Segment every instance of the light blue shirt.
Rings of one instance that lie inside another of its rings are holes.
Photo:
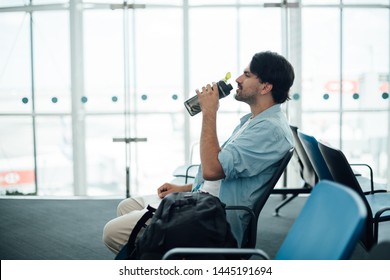
[[[225,178],[221,181],[221,185],[219,195],[221,201],[227,205],[244,205],[251,208],[258,197],[262,195],[264,185],[272,177],[278,166],[275,164],[280,161],[289,149],[294,146],[293,136],[287,119],[281,108],[281,104],[276,104],[259,114],[251,121],[247,127],[234,141],[229,143],[229,138],[222,146],[218,158],[225,174]],[[245,230],[249,221],[249,217],[246,213],[239,211],[234,211],[228,210],[227,217],[232,229],[234,235],[239,243],[243,240]],[[193,191],[204,182],[200,166],[198,174],[195,179],[193,185]],[[251,116],[250,113],[241,118],[240,124],[236,127],[231,138]]]

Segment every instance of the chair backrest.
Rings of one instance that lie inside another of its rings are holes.
[[[266,185],[266,188],[264,192],[265,195],[260,196],[258,200],[256,202],[253,210],[256,216],[258,217],[266,202],[271,194],[274,187],[275,187],[282,175],[290,161],[293,155],[295,148],[290,148],[287,152],[282,159],[281,159],[277,169],[274,174],[270,180]]]
[[[318,146],[320,150],[332,176],[334,181],[349,187],[355,191],[363,198],[365,198],[364,194],[349,163],[342,151],[327,144],[321,141],[318,141]]]
[[[308,199],[288,233],[276,255],[276,259],[313,260],[311,259],[325,260],[349,259],[358,241],[364,226],[367,214],[366,208],[360,197],[353,191],[337,183],[326,180],[321,180],[313,189]]]
[[[373,236],[373,216],[371,208],[362,189],[359,184],[353,171],[347,159],[342,151],[327,144],[320,141],[318,141],[319,148],[330,171],[334,181],[338,183],[348,187],[356,192],[364,203],[366,207],[368,213],[365,231],[363,233],[361,240],[366,249],[370,249],[375,242]]]
[[[241,246],[244,248],[253,248],[256,246],[257,232],[257,226],[258,220],[260,213],[272,192],[273,188],[274,188],[281,177],[292,157],[295,149],[291,148],[280,161],[280,162],[276,171],[272,177],[265,186],[263,194],[259,197],[257,201],[255,202],[252,210],[254,214],[252,221],[247,227],[245,236],[247,237],[242,241]]]
[[[310,159],[307,154],[298,136],[298,128],[295,126],[290,125],[290,127],[292,131],[295,142],[295,153],[297,156],[297,158],[299,166],[299,170],[301,177],[305,183],[311,187],[313,187],[318,181],[318,177],[312,164]]]
[[[318,146],[318,142],[316,138],[310,135],[306,134],[299,130],[298,130],[297,134],[310,160],[315,171],[319,178],[319,180],[328,180],[333,181],[333,178],[325,161]]]

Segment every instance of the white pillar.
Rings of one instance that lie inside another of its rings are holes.
[[[87,195],[86,153],[85,144],[85,109],[81,99],[84,95],[84,73],[83,40],[83,17],[82,0],[70,0],[69,12],[70,22],[71,68],[71,84],[72,106],[72,130],[73,152],[73,175],[74,195],[78,196],[83,195]]]

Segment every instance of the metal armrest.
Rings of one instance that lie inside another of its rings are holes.
[[[185,182],[187,185],[189,177],[190,178],[195,178],[195,174],[190,174],[190,172],[194,167],[198,167],[201,165],[199,164],[189,164],[191,165],[186,165],[180,166],[174,170],[173,175],[175,177],[183,177],[185,178]],[[184,171],[183,169],[185,168],[185,172],[182,171]]]
[[[359,163],[353,163],[355,164],[350,164],[350,166],[364,166],[368,168],[370,173],[370,182],[371,192],[369,193],[374,193],[374,189],[373,176],[373,171],[370,165],[362,163],[361,164]],[[361,176],[361,174],[355,174],[355,176]]]
[[[185,183],[189,182],[188,181],[189,176],[190,178],[189,174],[189,171],[194,167],[198,167],[201,165],[199,164],[192,164],[188,166],[186,170],[185,179]]]
[[[390,217],[388,217],[385,219],[381,220],[381,216],[384,212],[389,211],[390,211],[390,207],[380,209],[378,212],[375,213],[374,220],[374,240],[377,244],[379,232],[379,222],[384,221],[389,221],[390,219]]]
[[[269,256],[263,250],[257,249],[253,249],[231,248],[193,248],[189,247],[189,248],[184,247],[182,248],[174,248],[168,251],[163,255],[162,259],[165,260],[173,259],[175,256],[177,257],[181,255],[186,255],[184,256],[193,255],[238,255],[236,256],[243,255],[256,255],[266,260],[269,260]]]

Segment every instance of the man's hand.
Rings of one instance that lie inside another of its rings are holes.
[[[219,105],[219,91],[218,87],[216,83],[213,83],[213,85],[208,84],[207,86],[202,87],[202,91],[196,90],[196,92],[198,96],[199,103],[202,109],[203,114],[207,114],[209,113],[214,114],[218,111]]]
[[[161,198],[163,198],[167,195],[174,192],[182,192],[191,191],[192,185],[190,184],[182,186],[183,185],[177,185],[169,183],[165,183],[157,189],[158,196]]]

